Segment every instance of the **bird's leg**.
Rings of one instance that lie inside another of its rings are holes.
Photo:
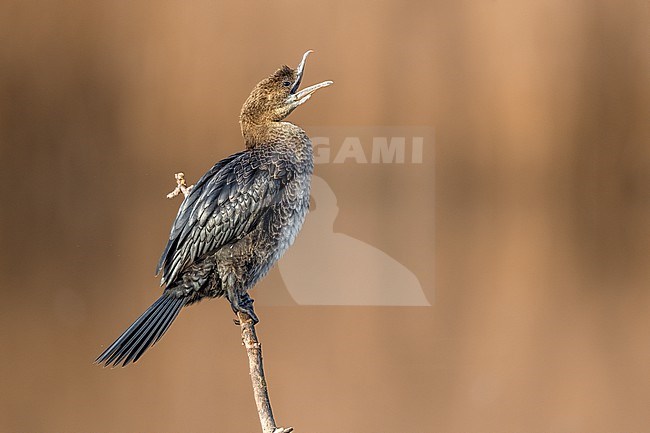
[[[236,272],[230,269],[224,269],[222,272],[222,286],[225,287],[225,295],[231,305],[231,307],[238,319],[235,319],[235,324],[239,325],[241,322],[241,317],[239,317],[239,312],[249,317],[253,324],[257,324],[259,320],[254,311],[253,304],[254,300],[249,296],[247,291],[241,287],[241,284]]]
[[[245,292],[242,294],[236,289],[232,290],[227,290],[226,295],[231,304],[231,308],[235,314],[242,313],[247,315],[252,320],[253,324],[257,324],[259,320],[254,311],[253,304],[254,300]],[[238,325],[241,323],[239,319],[235,319],[235,323]]]
[[[182,193],[186,198],[189,193],[193,185],[187,186],[183,171],[175,174],[175,178],[177,183],[176,187],[171,193],[167,194],[167,198],[171,199]]]

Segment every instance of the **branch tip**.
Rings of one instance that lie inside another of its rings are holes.
[[[187,186],[184,173],[180,172],[174,175],[177,185],[175,189],[170,193],[165,196],[169,199],[172,199],[181,193],[182,193],[184,197],[187,197],[191,190],[194,185]]]

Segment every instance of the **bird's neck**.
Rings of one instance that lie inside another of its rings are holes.
[[[259,123],[248,121],[243,118],[240,122],[242,135],[244,139],[247,148],[249,149],[260,146],[277,144],[282,143],[286,143],[296,137],[305,133],[299,127],[288,122],[280,122],[268,121]]]

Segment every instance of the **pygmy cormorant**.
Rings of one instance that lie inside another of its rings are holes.
[[[106,366],[126,365],[139,359],[146,350],[161,338],[182,308],[205,298],[226,297],[235,311],[248,314],[254,322],[258,321],[248,292],[269,270],[293,242],[302,225],[308,210],[313,161],[311,140],[301,128],[284,120],[294,109],[308,100],[316,90],[332,84],[329,80],[299,91],[308,50],[295,70],[285,65],[257,84],[244,104],[240,114],[240,123],[246,149],[217,163],[195,183],[180,206],[167,243],[156,270],[157,275],[162,271],[163,294],[112,344],[95,361]]]

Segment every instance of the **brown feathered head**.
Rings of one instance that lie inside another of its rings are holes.
[[[333,81],[327,81],[299,90],[307,57],[312,51],[308,50],[303,56],[297,68],[293,69],[285,65],[280,68],[270,76],[257,84],[242,107],[240,122],[260,125],[266,122],[275,122],[282,121],[297,107],[307,101],[316,90],[331,85]]]

